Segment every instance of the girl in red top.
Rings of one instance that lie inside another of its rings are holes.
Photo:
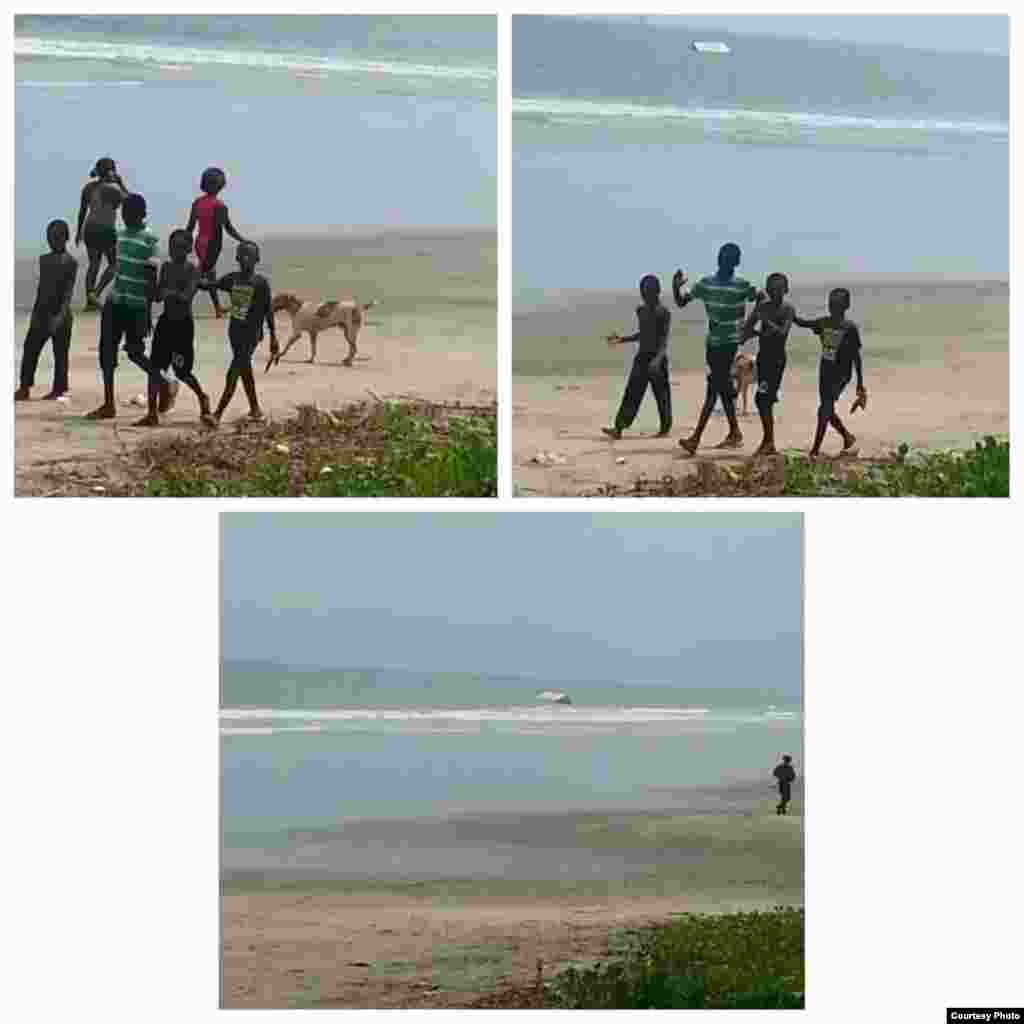
[[[198,233],[195,238],[194,250],[198,263],[200,278],[199,288],[208,291],[211,296],[217,318],[222,317],[223,311],[219,303],[216,289],[211,286],[216,279],[216,264],[221,252],[224,232],[240,243],[248,241],[239,234],[230,221],[227,207],[218,195],[226,185],[226,176],[222,168],[210,167],[203,172],[200,184],[203,194],[193,202],[186,230],[190,233],[198,226]]]

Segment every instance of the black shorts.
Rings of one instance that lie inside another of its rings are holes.
[[[773,403],[777,402],[786,363],[786,355],[778,356],[760,352],[756,358],[757,380],[756,399]]]
[[[789,801],[791,798],[791,783],[787,782],[779,782],[779,788],[780,796],[783,801]]]
[[[820,410],[830,415],[834,410],[835,403],[840,397],[850,381],[851,376],[847,369],[834,361],[822,359],[819,365],[819,388]]]
[[[83,233],[83,240],[86,246],[89,259],[105,257],[113,265],[116,260],[117,230],[114,226],[91,223],[86,223]]]
[[[101,368],[105,366],[116,369],[118,351],[122,338],[125,342],[125,351],[134,356],[145,356],[144,339],[148,330],[147,309],[116,304],[112,300],[108,300],[103,307],[101,317],[101,329],[99,345],[99,361]]]
[[[706,348],[707,379],[715,394],[736,398],[736,393],[732,378],[732,369],[739,345],[723,345]]]
[[[190,375],[194,365],[194,334],[195,326],[193,317],[171,318],[165,313],[159,319],[155,327],[150,357],[154,371],[162,372],[172,367],[179,378]]]
[[[233,363],[237,365],[241,364],[250,365],[260,339],[247,338],[245,337],[229,337],[229,340],[233,358]]]

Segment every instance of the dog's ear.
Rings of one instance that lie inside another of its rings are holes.
[[[290,310],[297,304],[297,298],[293,293],[281,292],[273,297],[271,308],[272,313],[285,309]]]

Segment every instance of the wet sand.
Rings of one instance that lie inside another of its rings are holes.
[[[460,1007],[502,987],[532,985],[540,958],[546,980],[568,965],[587,963],[622,944],[626,930],[689,911],[716,912],[803,904],[803,800],[798,786],[789,816],[775,815],[773,788],[767,784],[665,794],[663,809],[651,811],[475,814],[442,820],[348,823],[326,833],[293,837],[288,849],[268,856],[259,869],[252,857],[226,850],[223,882],[223,1007]]]
[[[351,368],[341,365],[348,349],[341,331],[333,328],[319,336],[317,364],[309,364],[309,338],[298,341],[284,362],[265,374],[267,338],[256,352],[257,389],[263,409],[271,418],[287,418],[299,404],[315,403],[327,409],[374,394],[383,397],[409,395],[437,401],[491,402],[496,398],[496,237],[493,231],[440,230],[358,236],[284,235],[260,238],[262,261],[259,269],[269,277],[273,291],[293,291],[305,298],[349,298],[376,302],[359,337],[359,355]],[[15,404],[15,490],[29,491],[32,474],[56,465],[109,465],[119,454],[147,439],[200,430],[198,403],[183,386],[176,406],[156,429],[135,426],[146,410],[135,403],[146,390],[146,377],[121,354],[116,382],[118,419],[92,423],[82,417],[102,401],[102,384],[97,365],[99,314],[78,312],[83,305],[84,251],[71,250],[80,260],[70,364],[71,393],[67,402],[32,401]],[[196,320],[196,376],[216,404],[230,357],[226,321],[215,319],[208,295],[200,292],[193,303]],[[35,290],[35,262],[23,260],[16,265],[15,375]],[[40,361],[32,394],[36,400],[49,390],[53,359],[48,346]],[[225,425],[245,415],[248,406],[240,387],[224,418]],[[290,336],[290,318],[278,312],[275,323],[282,346]],[[217,269],[222,274],[233,268],[228,247]]]
[[[695,461],[682,453],[677,442],[694,427],[704,395],[703,344],[704,312],[700,302],[680,311],[666,295],[673,317],[670,351],[674,423],[671,438],[654,439],[658,424],[653,396],[647,395],[633,428],[613,444],[599,430],[613,422],[625,382],[625,357],[606,348],[602,338],[613,331],[633,332],[638,299],[629,294],[571,293],[552,298],[544,306],[513,315],[512,441],[513,482],[517,496],[591,494],[604,483],[626,488],[641,475],[652,479],[694,471]],[[988,434],[1009,433],[1008,288],[1006,282],[913,280],[849,280],[854,300],[851,317],[862,326],[868,410],[849,416],[852,388],[839,403],[840,414],[857,437],[862,457],[884,456],[904,442],[920,450],[969,446]],[[807,451],[813,436],[817,405],[817,340],[810,331],[792,329],[781,399],[776,408],[776,445],[781,450]],[[746,443],[742,451],[725,455],[709,449],[726,435],[725,415],[716,411],[705,433],[699,456],[734,462],[750,457],[762,437],[752,393],[747,414],[739,416]],[[827,283],[796,287],[790,297],[803,316],[824,314]],[[835,454],[841,443],[830,431],[822,451]]]

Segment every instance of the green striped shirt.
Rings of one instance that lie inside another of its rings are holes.
[[[118,232],[117,243],[117,268],[111,291],[111,301],[118,305],[145,308],[147,283],[144,269],[147,264],[156,260],[159,248],[158,236],[145,228],[136,230],[125,228]]]
[[[756,288],[744,279],[735,277],[725,283],[715,275],[703,277],[690,291],[690,296],[703,300],[708,318],[707,347],[712,348],[740,344],[740,331],[746,315],[745,303],[756,298]]]

